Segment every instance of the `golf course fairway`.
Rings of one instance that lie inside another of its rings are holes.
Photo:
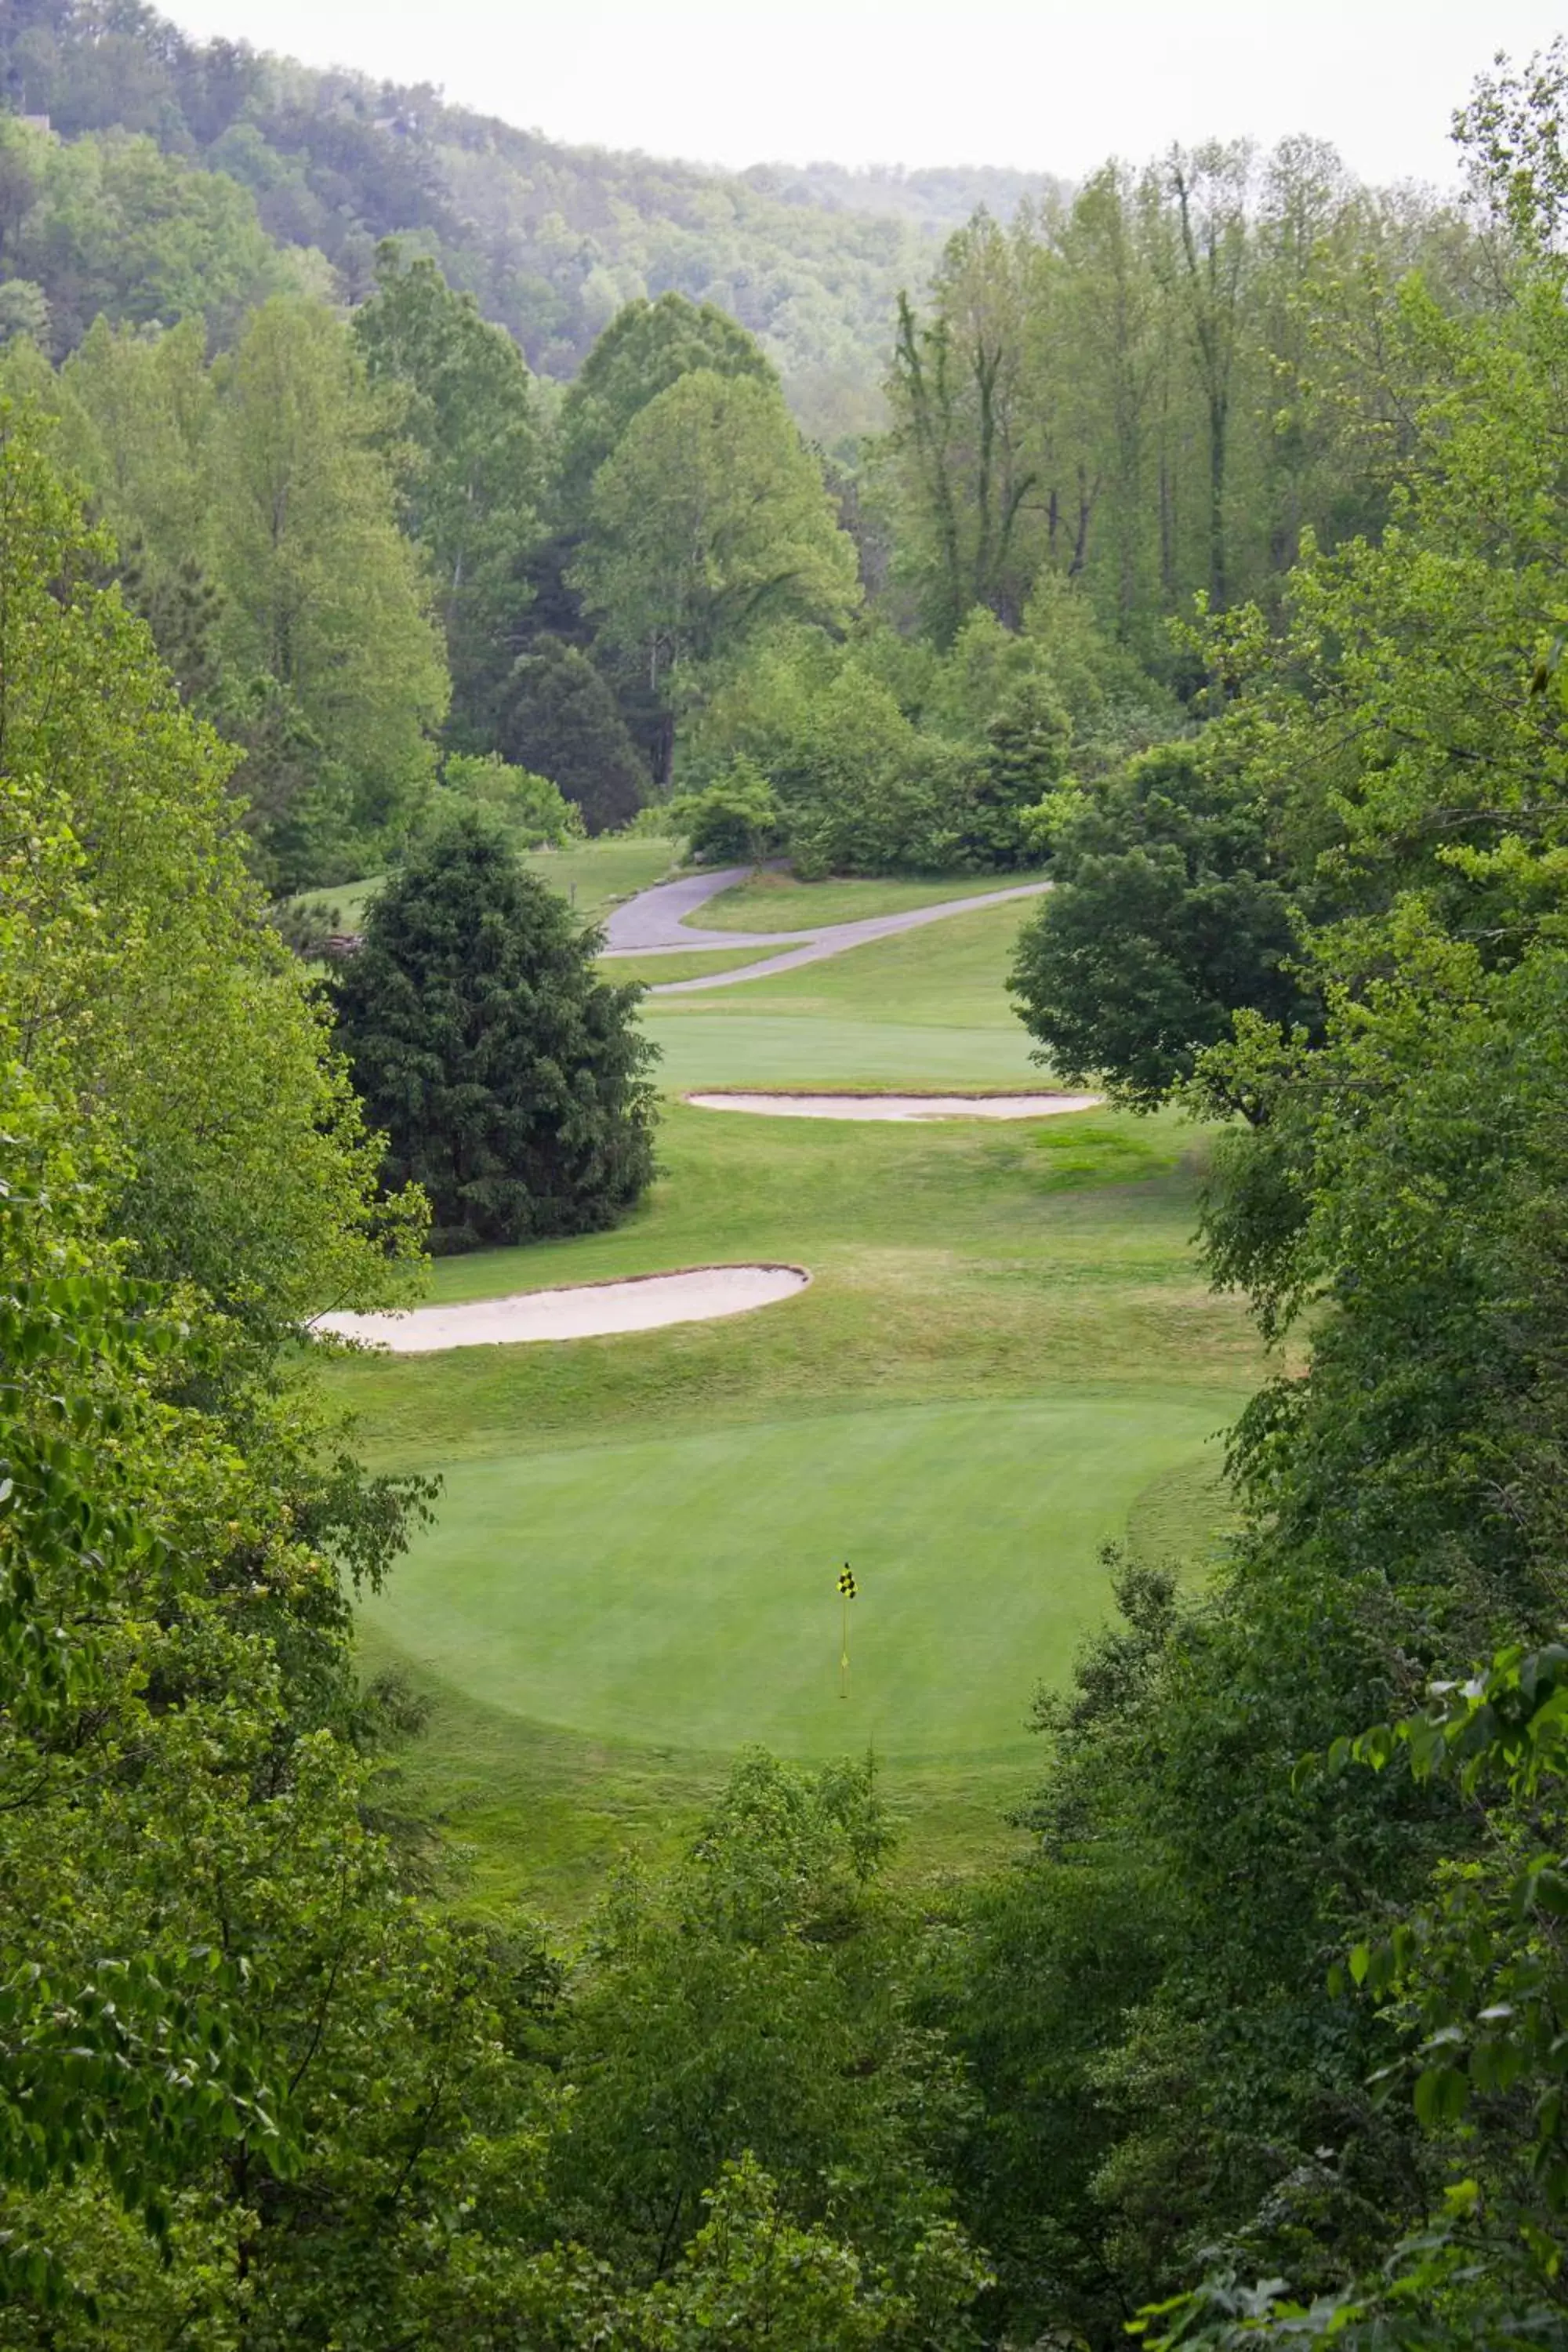
[[[409,1658],[479,1704],[590,1736],[716,1749],[759,1740],[783,1753],[818,1759],[871,1742],[886,1757],[965,1757],[1026,1746],[1025,1717],[1037,1682],[1105,1618],[1106,1579],[1099,1547],[1121,1538],[1139,1493],[1165,1473],[1217,1460],[1213,1436],[1240,1400],[1172,1391],[1081,1392],[1005,1402],[875,1407],[459,1465],[449,1473],[437,1525],[420,1538],[365,1620]],[[846,1557],[856,1568],[848,1699],[839,1697],[840,1617],[834,1576]]]
[[[657,1859],[678,1852],[742,1744],[811,1760],[874,1749],[913,1876],[984,1866],[1017,1845],[1008,1817],[1031,1786],[1038,1748],[1026,1724],[1038,1687],[1066,1688],[1079,1652],[1112,1614],[1107,1542],[1202,1580],[1226,1519],[1219,1439],[1268,1367],[1240,1299],[1210,1289],[1192,1244],[1210,1139],[1172,1110],[1143,1118],[1106,1107],[1040,1119],[883,1122],[723,1117],[680,1101],[684,1087],[1038,1088],[1049,1085],[1007,1000],[1005,977],[1026,904],[965,912],[767,981],[644,1004],[645,1029],[663,1050],[658,1180],[636,1213],[609,1232],[437,1261],[429,1296],[445,1306],[712,1265],[798,1265],[810,1285],[762,1313],[556,1343],[341,1357],[327,1377],[373,1469],[441,1476],[433,1520],[359,1613],[363,1665],[416,1698],[424,1724],[395,1759],[402,1787],[458,1842],[453,1901],[494,1917],[520,1900],[563,1924],[586,1918],[626,1849]],[[839,1697],[839,1568],[856,1571],[848,1697]]]

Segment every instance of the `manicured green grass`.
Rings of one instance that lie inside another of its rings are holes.
[[[1037,874],[976,875],[969,872],[943,877],[883,878],[836,877],[805,884],[786,870],[763,866],[746,882],[717,895],[689,919],[694,928],[758,930],[805,931],[984,893],[1044,877]]]
[[[600,919],[610,907],[668,877],[676,860],[676,845],[668,839],[647,836],[614,836],[583,844],[560,851],[535,851],[522,861],[530,869],[570,899],[584,920]]]
[[[616,956],[603,960],[599,967],[605,978],[614,982],[637,981],[647,985],[708,976],[759,962],[770,950],[752,948],[739,948]]]
[[[800,1087],[816,1085],[890,1090],[905,1087],[1026,1088],[1043,1082],[1022,1032],[967,1032],[951,1027],[847,1021],[832,1024],[787,1016],[709,1012],[703,998],[704,1012],[673,1011],[674,1000],[656,1000],[644,1008],[643,1024],[662,1052],[656,1076],[662,1087],[687,1091],[715,1087]]]
[[[812,1286],[782,1306],[717,1322],[563,1345],[468,1349],[433,1358],[347,1358],[330,1375],[374,1466],[443,1470],[440,1519],[364,1621],[365,1664],[402,1672],[432,1703],[429,1729],[402,1759],[413,1793],[472,1845],[473,1869],[457,1898],[484,1910],[523,1899],[567,1920],[586,1909],[623,1843],[669,1852],[723,1773],[725,1741],[755,1734],[852,1747],[873,1732],[916,1874],[974,1865],[1013,1849],[1005,1816],[1035,1769],[1019,1724],[1033,1684],[1066,1675],[1076,1637],[1107,1605],[1095,1545],[1130,1530],[1146,1549],[1201,1554],[1218,1511],[1209,1437],[1258,1381],[1262,1356],[1237,1302],[1208,1294],[1189,1249],[1203,1140],[1175,1120],[1097,1112],[1021,1126],[885,1126],[762,1118],[670,1106],[660,1136],[661,1177],[642,1212],[615,1234],[438,1264],[432,1287],[449,1299],[707,1262],[795,1257],[812,1267]],[[852,1701],[803,1698],[802,1675],[836,1663],[831,1574],[845,1551],[868,1572]],[[783,1661],[793,1624],[800,1644],[771,1702],[750,1631],[757,1591],[773,1595],[769,1641]],[[980,1645],[961,1676],[942,1685],[949,1591],[955,1625]],[[731,1717],[721,1685],[733,1670],[752,1694]]]
[[[523,864],[569,899],[585,920],[600,918],[611,906],[666,878],[675,862],[676,844],[658,837],[615,836],[581,844],[563,851],[536,851],[524,856]],[[353,927],[385,877],[377,875],[359,881],[301,893],[292,903],[309,908],[336,908],[346,929]]]
[[[1042,1078],[1005,986],[1018,931],[1034,909],[1025,901],[963,915],[865,945],[782,975],[688,995],[650,1000],[643,1009],[644,1026],[661,1048],[660,1084],[685,1091],[706,1086],[1029,1087]]]
[[[427,1729],[399,1761],[407,1794],[442,1818],[469,1854],[453,1899],[496,1916],[521,1900],[565,1923],[586,1912],[622,1846],[668,1856],[687,1835],[739,1742],[756,1738],[806,1757],[875,1745],[913,1875],[973,1869],[1017,1849],[1006,1819],[1036,1769],[1023,1722],[1036,1685],[1060,1682],[1109,1604],[1100,1545],[1122,1538],[1201,1575],[1225,1514],[1215,1438],[1264,1371],[1262,1352],[1237,1301],[1209,1293],[1190,1246],[1206,1139],[1176,1118],[1098,1111],[1037,1122],[889,1125],[746,1117],[666,1101],[657,1182],[639,1211],[615,1233],[437,1264],[431,1287],[447,1300],[711,1263],[789,1259],[810,1267],[811,1286],[780,1306],[715,1322],[567,1344],[468,1349],[429,1358],[346,1357],[329,1374],[372,1466],[442,1472],[439,1517],[361,1622],[365,1667],[401,1675],[429,1704]],[[1026,1086],[1040,1080],[1003,987],[1023,907],[962,915],[780,978],[644,1005],[667,1089],[730,1085]],[[836,1568],[847,1555],[860,1578],[849,1700],[837,1697]]]
[[[1239,1398],[1177,1391],[1074,1389],[1029,1399],[841,1410],[466,1463],[451,1475],[437,1528],[420,1538],[365,1620],[391,1643],[474,1702],[596,1738],[719,1751],[756,1739],[783,1753],[816,1758],[871,1745],[887,1759],[954,1762],[1020,1749],[1032,1689],[1063,1679],[1080,1640],[1105,1614],[1101,1545],[1121,1538],[1137,1496],[1157,1478],[1198,1463]],[[848,1697],[839,1695],[840,1610],[834,1580],[846,1557],[858,1576]]]
[[[566,1344],[467,1349],[428,1357],[353,1356],[332,1369],[333,1386],[363,1416],[362,1443],[377,1466],[430,1465],[595,1433],[616,1437],[655,1425],[672,1430],[853,1403],[1030,1394],[1064,1383],[1194,1386],[1235,1393],[1255,1385],[1262,1356],[1238,1303],[1209,1294],[1191,1254],[1199,1139],[1174,1118],[1089,1113],[1015,1125],[961,1121],[904,1126],[763,1118],[670,1106],[660,1133],[661,1177],[636,1217],[605,1235],[437,1262],[433,1295],[448,1301],[707,1263],[795,1260],[811,1268],[812,1286],[785,1304],[733,1318]]]
[[[300,893],[289,902],[291,906],[312,913],[328,915],[344,929],[355,929],[363,918],[365,907],[380,887],[384,877],[378,875],[353,882],[331,886]]]

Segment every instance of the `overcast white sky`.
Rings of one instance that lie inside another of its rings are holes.
[[[1450,177],[1449,114],[1500,47],[1521,59],[1568,22],[1565,0],[164,0],[169,12],[194,35],[223,34],[321,64],[345,63],[398,81],[436,81],[450,98],[570,142],[594,142],[737,166],[763,160],[1001,163],[1079,175],[1113,152],[1139,160],[1175,139],[1308,131],[1334,140],[1353,169],[1369,179]]]

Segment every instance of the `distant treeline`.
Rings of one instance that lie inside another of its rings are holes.
[[[1011,866],[1041,852],[1047,795],[1191,727],[1209,662],[1190,625],[1255,596],[1268,608],[1302,548],[1382,529],[1410,451],[1409,408],[1388,392],[1386,336],[1409,289],[1457,321],[1495,301],[1495,256],[1480,215],[1360,187],[1320,142],[1178,150],[1140,172],[1108,165],[1074,196],[1006,174],[758,171],[742,184],[637,159],[575,155],[408,93],[184,38],[150,14],[53,5],[14,9],[4,39],[15,115],[0,124],[0,320],[8,388],[57,412],[59,455],[83,478],[117,543],[113,561],[191,703],[246,755],[236,778],[259,873],[279,892],[380,869],[426,824],[453,758],[500,762],[479,797],[559,828],[557,788],[596,831],[674,793],[670,821],[714,855],[786,846],[807,871]],[[827,340],[882,425],[826,457],[802,437],[803,362],[758,274],[675,268],[677,194],[710,262],[728,236],[775,235],[825,300],[821,241],[879,257]],[[1008,222],[981,208],[937,252],[921,233],[855,208],[879,191],[930,217],[981,189],[1016,209]],[[637,220],[666,260],[605,275]],[[558,236],[572,264],[547,287],[532,262]],[[529,362],[573,374],[563,394]]]
[[[10,0],[0,22],[0,77],[12,111],[49,120],[71,157],[11,140],[0,169],[0,273],[42,288],[55,356],[64,356],[96,317],[170,323],[199,309],[220,336],[232,331],[236,309],[282,276],[351,304],[369,292],[378,242],[400,234],[510,331],[540,374],[569,379],[615,311],[628,299],[671,291],[716,303],[764,341],[797,410],[823,438],[837,441],[875,423],[886,328],[900,285],[924,278],[939,239],[984,202],[1003,210],[1050,185],[1040,176],[985,170],[856,174],[827,166],[731,174],[648,157],[570,148],[442,101],[438,94],[259,55],[242,43],[191,41],[148,6],[79,0]]]

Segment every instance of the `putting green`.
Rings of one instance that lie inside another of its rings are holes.
[[[1075,1649],[1107,1612],[1100,1545],[1121,1536],[1142,1492],[1218,1456],[1214,1436],[1239,1400],[1170,1390],[1067,1390],[1023,1400],[879,1407],[459,1463],[451,1469],[437,1527],[418,1539],[382,1596],[365,1603],[366,1627],[415,1664],[482,1706],[605,1739],[710,1751],[757,1739],[784,1753],[818,1757],[872,1743],[886,1757],[962,1759],[1026,1749],[1025,1717],[1037,1683],[1065,1680]],[[834,1578],[847,1556],[860,1583],[851,1612],[850,1697],[838,1697],[839,1612]]]

